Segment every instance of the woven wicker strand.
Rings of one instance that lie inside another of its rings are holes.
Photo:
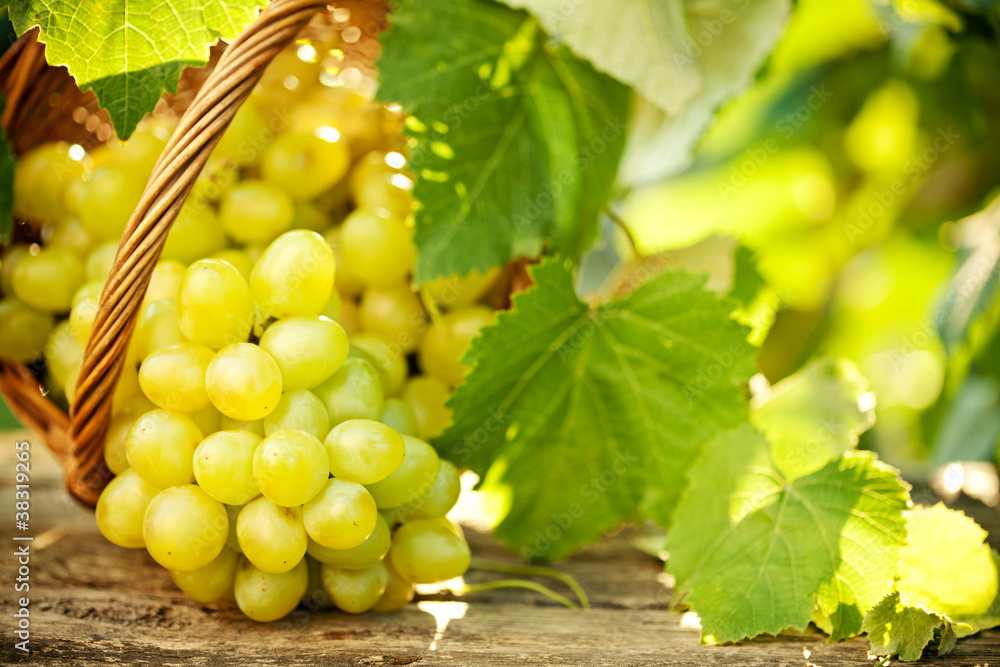
[[[314,0],[274,0],[223,54],[217,66],[187,109],[154,169],[139,204],[126,226],[111,273],[104,289],[92,333],[85,352],[76,396],[70,416],[70,454],[66,463],[66,487],[72,495],[88,506],[95,506],[101,491],[113,476],[104,461],[103,446],[111,415],[111,402],[142,300],[169,230],[196,179],[225,128],[262,75],[266,66],[327,3]]]

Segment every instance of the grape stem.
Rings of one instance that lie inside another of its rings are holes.
[[[581,609],[579,605],[568,598],[534,581],[518,579],[506,579],[471,585],[465,585],[460,588],[448,588],[450,592],[459,596],[475,592],[505,588],[511,588],[516,587],[529,589],[539,593],[571,609]]]
[[[579,601],[579,607],[583,609],[591,608],[588,595],[579,583],[571,576],[557,569],[542,566],[514,564],[492,559],[473,558],[470,565],[470,569],[474,569],[529,576],[537,576],[553,578],[563,583],[575,594]]]

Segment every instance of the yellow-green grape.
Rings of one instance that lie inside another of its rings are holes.
[[[219,218],[223,229],[229,237],[240,243],[265,243],[276,237],[290,228],[294,217],[294,208],[292,200],[285,192],[262,180],[247,180],[236,184],[226,191],[221,201]]]
[[[343,298],[337,289],[333,289],[331,293],[330,297],[320,313],[320,315],[339,322],[342,315],[343,303]]]
[[[234,595],[239,608],[248,618],[260,622],[270,622],[284,617],[294,609],[305,594],[308,586],[308,567],[304,559],[289,571],[278,574],[267,573],[257,568],[244,557],[238,566],[234,584]]]
[[[420,366],[424,373],[435,376],[452,386],[458,384],[463,378],[469,368],[462,362],[462,358],[484,326],[492,324],[496,318],[492,310],[482,306],[473,306],[444,314],[440,319],[430,325],[421,342],[418,355]]]
[[[237,553],[242,553],[242,550],[238,543],[237,526],[238,516],[243,506],[229,505],[225,505],[226,510],[229,523],[229,529],[226,544],[227,548]]]
[[[336,226],[329,229],[323,234],[324,238],[333,251],[335,258],[336,269],[335,282],[336,290],[345,295],[352,296],[360,294],[364,288],[364,284],[351,273],[351,266],[344,261],[342,242],[342,227]]]
[[[254,480],[253,469],[254,453],[261,440],[260,435],[247,431],[231,430],[215,432],[203,439],[194,451],[193,458],[193,471],[195,479],[200,487],[213,498],[225,504],[239,506],[244,505],[261,494]]]
[[[236,269],[225,261],[214,259],[203,259],[192,264],[185,271],[177,298],[178,322],[181,330],[188,339],[216,350],[230,344],[244,342],[249,338],[254,319],[254,306],[249,286]]]
[[[415,251],[411,238],[412,234],[402,221],[383,210],[358,209],[348,215],[343,224],[340,235],[341,250],[345,264],[350,267],[351,275],[366,286],[385,286],[405,281],[413,266]]]
[[[409,215],[412,204],[412,180],[401,171],[406,161],[400,153],[386,153],[379,151],[373,151],[362,157],[352,169],[349,179],[349,190],[352,198],[358,208],[385,209],[401,219],[405,219]]]
[[[186,595],[196,602],[207,603],[216,601],[224,597],[232,591],[237,568],[240,558],[238,553],[225,547],[215,559],[203,567],[189,571],[170,570],[169,573],[176,586]]]
[[[280,369],[274,359],[258,346],[248,343],[238,343],[222,348],[211,361],[206,372],[206,385],[211,402],[223,415],[242,421],[253,421],[262,419],[272,412],[280,400],[282,389]]]
[[[81,256],[86,255],[91,249],[94,243],[92,236],[77,219],[71,218],[56,224],[51,228],[51,232],[44,242],[47,247],[63,247]]]
[[[329,461],[322,443],[313,435],[304,431],[287,429],[276,431],[263,439],[255,450],[253,461],[253,477],[262,494],[275,504],[287,507],[299,506],[311,499],[323,489],[330,473]]]
[[[426,375],[412,377],[403,390],[401,396],[403,400],[411,409],[415,417],[417,428],[417,437],[425,440],[429,440],[440,434],[451,421],[453,412],[445,405],[450,395],[450,389],[444,382],[433,376]]]
[[[15,297],[9,296],[0,300],[0,357],[13,361],[24,363],[42,356],[50,333],[53,329],[54,320],[51,314],[39,311],[25,304]]]
[[[142,396],[142,392],[138,381],[138,372],[134,363],[128,359],[120,374],[112,398],[112,415],[117,414],[123,410],[126,406],[138,397]]]
[[[143,534],[143,519],[148,506],[161,490],[141,479],[133,470],[124,470],[109,482],[99,497],[95,512],[97,525],[104,537],[114,544],[128,548],[140,548],[144,547]]]
[[[116,240],[121,236],[130,217],[139,202],[146,183],[147,175],[123,165],[104,165],[95,169],[80,189],[77,214],[82,224],[95,239],[108,240]]]
[[[180,328],[178,320],[176,301],[172,299],[159,299],[145,304],[140,311],[133,335],[133,345],[137,348],[137,352],[140,359],[144,359],[161,348],[175,344],[188,342]]]
[[[260,170],[263,178],[298,200],[312,199],[332,187],[345,176],[351,161],[351,154],[347,143],[333,127],[325,125],[314,128],[311,132],[286,131],[280,134],[263,152],[260,162]]]
[[[199,411],[187,413],[186,414],[198,427],[203,434],[210,434],[221,430],[221,413],[210,404],[208,406]]]
[[[81,258],[68,248],[42,248],[36,255],[30,253],[19,260],[14,269],[11,286],[14,294],[24,303],[38,310],[54,313],[62,313],[70,310],[74,293],[84,283],[84,267]]]
[[[0,255],[0,289],[4,295],[10,295],[13,293],[11,283],[14,270],[18,262],[24,257],[29,255],[35,246],[24,244],[16,244],[7,247]]]
[[[212,350],[196,343],[184,342],[159,348],[147,356],[142,363],[139,370],[139,384],[144,394],[158,407],[179,412],[192,413],[203,410],[211,405],[205,383],[205,374],[214,354]]]
[[[281,371],[282,385],[285,390],[311,389],[323,382],[339,369],[348,356],[349,344],[346,333],[338,323],[320,316],[302,316],[282,319],[269,326],[260,339],[259,346],[273,357]]]
[[[226,248],[227,242],[225,234],[214,211],[206,200],[192,200],[190,197],[183,207],[169,232],[160,258],[176,260],[188,264]]]
[[[99,307],[101,293],[103,292],[103,281],[94,281],[83,284],[74,294],[70,314],[68,319],[72,333],[77,343],[81,348],[85,348],[89,340]]]
[[[427,443],[411,436],[402,436],[405,446],[405,455],[401,464],[385,479],[367,486],[379,509],[391,508],[412,501],[431,489],[438,475],[440,460],[435,450]]]
[[[143,521],[143,539],[148,552],[159,564],[168,569],[186,571],[195,570],[206,565],[216,558],[225,546],[228,534],[228,516],[224,505],[213,499],[196,485],[190,484],[165,489],[149,502]]]
[[[286,507],[277,505],[264,497],[253,500],[244,506],[240,512],[237,521],[237,537],[244,556],[256,567],[265,572],[277,574],[292,570],[301,562],[306,553],[307,537],[303,522],[303,512],[301,507]]]
[[[82,147],[64,142],[50,142],[38,146],[21,155],[15,165],[13,182],[14,210],[19,217],[35,220],[58,220],[69,214],[64,202],[64,193],[70,182],[86,173],[89,161]]]
[[[297,202],[295,206],[295,212],[292,225],[292,229],[303,229],[321,233],[330,227],[332,223],[329,215],[316,205],[308,202]]]
[[[146,481],[160,488],[164,488],[186,484],[195,481],[192,460],[195,449],[202,439],[202,434],[193,421],[184,414],[160,409],[145,413],[134,423],[126,438],[126,454],[130,467]]]
[[[143,301],[144,304],[163,299],[177,300],[184,276],[188,267],[184,264],[175,260],[163,259],[154,267],[149,285]]]
[[[245,250],[235,249],[230,248],[218,251],[212,255],[212,258],[226,261],[235,267],[243,278],[249,283],[254,262]]]
[[[265,436],[264,419],[254,420],[240,420],[232,418],[222,413],[220,421],[220,430],[238,430],[251,432],[256,434],[262,438]]]
[[[321,609],[332,607],[329,597],[323,588],[322,584],[321,569],[321,563],[312,558],[307,555],[305,559],[308,568],[309,580],[307,590],[301,602],[309,612]]]
[[[376,526],[371,535],[359,546],[349,549],[330,549],[310,539],[307,548],[307,553],[313,558],[322,563],[326,563],[337,567],[355,569],[369,567],[383,560],[389,550],[391,543],[391,532],[384,518],[378,515]]]
[[[402,435],[418,436],[418,429],[415,415],[409,405],[399,398],[387,398],[384,403],[383,411],[379,421],[388,426],[398,433]]]
[[[456,531],[440,520],[428,519],[413,521],[402,525],[395,531],[389,556],[392,565],[401,577],[413,583],[433,583],[447,580],[463,575],[469,567],[471,554],[468,544]]]
[[[387,559],[383,561],[388,575],[388,580],[385,592],[371,610],[378,613],[391,613],[402,609],[414,598],[414,584],[401,577],[392,565],[391,560]]]
[[[225,131],[212,153],[212,159],[217,159],[225,160],[236,166],[246,166],[256,161],[262,148],[273,138],[273,132],[269,129],[267,120],[257,105],[249,102],[240,107],[230,124]]]
[[[443,517],[452,509],[458,500],[461,490],[460,473],[456,466],[449,461],[441,459],[438,474],[434,482],[426,492],[417,498],[396,508],[400,517],[407,521],[414,519],[433,519]]]
[[[139,127],[129,138],[126,142],[110,142],[97,147],[91,155],[95,166],[100,166],[111,164],[124,166],[141,174],[144,178],[148,176],[169,138],[170,131],[160,123],[146,121],[140,123]]]
[[[366,485],[385,479],[402,464],[406,453],[406,446],[401,436],[391,428],[379,422],[365,419],[352,419],[339,424],[331,430],[325,441],[325,450],[328,455],[330,472],[336,477]]]
[[[305,528],[310,538],[321,545],[333,549],[351,549],[359,546],[366,541],[375,529],[378,517],[377,508],[371,494],[361,485],[350,481],[335,478],[327,480],[323,490],[303,506]]]
[[[320,235],[308,230],[294,230],[280,236],[266,248],[252,271],[250,283],[254,301],[262,311],[275,318],[282,318],[319,314],[327,302],[334,287],[335,275],[335,260],[333,251]]]
[[[358,307],[353,300],[348,299],[344,299],[341,306],[341,316],[337,320],[341,325],[349,336],[361,333],[362,329],[360,322],[359,311]]]
[[[348,358],[337,372],[324,382],[316,387],[313,391],[324,404],[329,414],[331,427],[335,426],[349,419],[366,419],[377,420],[381,414],[384,402],[382,383],[377,370],[371,362],[358,358]]]
[[[291,390],[283,394],[275,410],[264,419],[264,433],[268,436],[282,429],[292,429],[301,430],[311,434],[321,441],[326,437],[330,430],[329,419],[325,406],[314,394],[307,390]]]
[[[94,247],[87,256],[85,263],[85,280],[88,282],[99,281],[103,284],[110,273],[112,267],[117,253],[118,241],[110,241]]]
[[[68,320],[64,320],[53,328],[44,347],[44,356],[46,363],[46,369],[53,381],[63,387],[72,368],[81,363],[83,350],[74,337]],[[12,322],[10,315],[4,312],[3,301],[0,301],[0,322],[3,322],[3,327],[0,331],[0,339]]]
[[[345,569],[326,564],[322,564],[321,571],[323,587],[335,605],[343,611],[354,614],[362,613],[372,608],[385,591],[388,581],[388,574],[382,563],[377,563],[365,569]]]
[[[464,276],[449,276],[436,279],[425,284],[422,289],[436,304],[448,309],[454,309],[472,305],[481,299],[495,283],[501,272],[500,268],[493,268],[484,272],[474,271]]]
[[[104,458],[109,469],[114,474],[119,475],[129,468],[126,445],[128,432],[143,413],[129,410],[127,405],[121,412],[113,416],[110,422],[104,445]]]
[[[352,347],[367,354],[369,359],[374,363],[379,372],[383,387],[384,396],[393,396],[398,394],[402,389],[406,381],[408,369],[407,361],[401,349],[398,345],[388,342],[375,335],[364,333],[359,333],[351,337],[350,342]]]
[[[401,348],[405,354],[415,351],[428,325],[423,307],[417,295],[413,293],[406,283],[381,287],[369,287],[363,294],[359,310],[360,320],[364,329]]]

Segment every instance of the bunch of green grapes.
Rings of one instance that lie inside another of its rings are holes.
[[[412,598],[414,584],[439,582],[463,575],[470,562],[470,550],[459,529],[445,518],[460,495],[460,471],[427,443],[451,421],[446,399],[467,370],[460,359],[493,313],[484,302],[496,282],[496,273],[442,279],[415,291],[410,281],[414,258],[410,189],[398,112],[324,82],[330,66],[321,45],[299,42],[277,59],[221,140],[171,231],[145,296],[113,401],[104,457],[115,477],[100,497],[95,516],[102,534],[119,547],[146,548],[185,594],[199,602],[233,599],[246,616],[262,622],[284,617],[304,599],[314,606],[329,603],[349,613],[398,610]],[[15,171],[15,204],[21,236],[32,240],[5,248],[1,258],[0,357],[29,364],[50,396],[67,407],[74,399],[82,359],[123,229],[171,132],[171,120],[150,116],[128,142],[87,151],[65,143],[42,144],[21,157]]]

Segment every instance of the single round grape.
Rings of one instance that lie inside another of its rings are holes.
[[[390,165],[386,159],[395,161],[403,156],[395,152],[390,159],[385,152],[374,151],[363,156],[352,170],[349,179],[349,188],[351,197],[358,208],[385,209],[404,220],[409,214],[412,204],[412,179],[402,172],[400,162],[396,162],[399,166]]]
[[[389,555],[390,562],[400,576],[413,583],[433,583],[447,580],[463,575],[469,567],[471,556],[469,546],[461,536],[439,520],[426,519],[405,523],[396,530]]]
[[[351,273],[351,266],[344,261],[342,242],[342,227],[336,225],[324,232],[323,236],[334,254],[336,267],[335,282],[335,289],[342,294],[349,296],[359,295],[364,289],[364,284]]]
[[[299,506],[316,496],[324,487],[330,472],[329,463],[323,444],[314,436],[302,430],[279,430],[265,437],[255,450],[253,461],[253,475],[257,486],[264,496],[276,504],[288,507]]]
[[[153,270],[148,288],[143,300],[144,305],[162,299],[169,299],[177,301],[183,280],[188,267],[184,264],[175,260],[163,259],[157,263]]]
[[[141,389],[138,382],[138,373],[135,364],[128,358],[125,365],[122,369],[117,382],[112,398],[112,406],[111,411],[112,415],[118,414],[124,409],[126,405],[143,396]]]
[[[401,518],[407,521],[415,519],[433,519],[443,517],[452,509],[458,500],[461,490],[460,473],[456,466],[449,461],[441,459],[438,474],[433,484],[424,494],[396,508]]]
[[[194,481],[193,465],[192,460],[195,449],[202,439],[202,433],[191,419],[184,414],[160,409],[148,412],[135,421],[126,438],[126,454],[130,467],[146,481],[160,488],[164,488],[186,484]]]
[[[417,427],[417,437],[425,440],[429,440],[440,434],[452,419],[452,411],[445,405],[450,395],[449,387],[441,380],[433,376],[426,375],[412,377],[401,393],[402,400],[411,408],[415,418]]]
[[[379,422],[363,419],[353,419],[341,423],[332,429],[325,440],[325,448],[328,455],[330,472],[336,477],[366,485],[385,479],[402,464],[406,451],[406,446],[401,436],[391,428]]]
[[[126,445],[128,432],[145,411],[134,411],[127,407],[112,417],[105,440],[104,449],[105,462],[112,473],[119,475],[129,468]]]
[[[257,568],[244,557],[238,566],[234,584],[234,595],[238,606],[242,613],[251,619],[260,622],[270,622],[284,617],[296,607],[308,588],[308,568],[305,560],[300,561],[295,567],[286,572],[278,574],[267,573]]]
[[[13,185],[14,211],[20,217],[38,221],[62,219],[69,213],[64,203],[64,192],[71,182],[82,177],[87,171],[89,160],[81,147],[60,141],[41,144],[27,151],[17,159],[14,169]]]
[[[474,271],[464,276],[449,276],[436,279],[428,282],[421,289],[437,304],[448,309],[456,309],[474,304],[482,298],[495,283],[502,270],[498,267],[484,272]]]
[[[79,346],[85,349],[90,337],[99,307],[101,294],[103,290],[103,281],[93,281],[84,284],[75,292],[72,301],[72,307],[68,319],[72,333]]]
[[[250,279],[254,263],[247,252],[245,250],[228,248],[214,253],[211,258],[223,260],[233,265],[248,284]]]
[[[431,324],[421,342],[418,356],[421,369],[426,373],[437,377],[452,386],[458,384],[469,369],[462,361],[463,356],[483,327],[493,323],[495,318],[494,312],[485,307],[474,306],[444,314],[438,321]]]
[[[334,478],[327,481],[322,491],[303,506],[306,531],[311,538],[321,545],[333,549],[351,549],[365,543],[376,527],[378,515],[375,503],[371,495],[361,484]]]
[[[43,355],[49,335],[53,330],[54,320],[51,314],[39,311],[25,304],[15,297],[9,296],[0,300],[0,357],[13,361],[23,363],[36,359]]]
[[[307,202],[297,202],[295,206],[295,213],[292,226],[293,229],[303,229],[321,233],[331,226],[332,222],[329,214],[319,207],[314,204]]]
[[[240,512],[237,521],[237,537],[243,554],[256,567],[265,572],[276,574],[286,572],[296,567],[306,554],[307,536],[303,524],[302,507],[285,507],[274,504],[264,496],[247,503]]]
[[[14,244],[4,248],[0,254],[0,290],[5,295],[10,295],[13,293],[11,283],[14,270],[19,260],[31,254],[32,249],[32,245],[24,244]]]
[[[187,571],[194,570],[206,565],[216,558],[225,546],[228,534],[228,516],[224,505],[213,499],[195,484],[166,488],[150,502],[143,519],[143,539],[149,553],[159,564],[168,569]]]
[[[391,533],[388,525],[382,517],[378,516],[376,526],[371,535],[359,546],[349,549],[330,549],[310,539],[307,548],[307,553],[313,558],[320,562],[343,568],[357,569],[369,567],[383,560],[388,552],[391,544]]]
[[[229,417],[225,414],[221,414],[220,423],[220,430],[233,430],[248,431],[256,434],[261,438],[265,437],[264,419],[248,421],[239,420]]]
[[[388,575],[383,563],[379,562],[365,569],[345,569],[326,564],[321,565],[321,573],[324,589],[337,607],[343,611],[354,614],[362,613],[372,608],[385,591],[388,581]]]
[[[161,258],[175,260],[188,264],[222,250],[227,246],[227,239],[218,218],[208,202],[203,199],[189,197],[170,229],[161,254]]]
[[[264,433],[268,436],[282,429],[295,429],[307,432],[314,436],[321,441],[326,437],[330,430],[329,419],[325,406],[313,393],[306,390],[295,390],[284,392],[275,410],[264,419]]]
[[[272,412],[280,400],[282,389],[280,370],[273,358],[257,346],[249,343],[238,343],[222,348],[211,361],[206,372],[206,385],[211,402],[224,415],[243,421],[252,421],[262,419]]]
[[[325,126],[316,127],[312,132],[287,131],[280,134],[263,152],[260,162],[260,170],[264,179],[291,195],[295,199],[304,200],[314,198],[330,188],[345,176],[351,161],[351,154],[346,142],[333,127]]]
[[[363,294],[359,311],[361,324],[366,331],[377,335],[383,339],[400,347],[405,354],[415,351],[428,325],[426,315],[418,297],[406,283],[381,287],[369,287]]]
[[[248,101],[239,108],[230,124],[226,129],[212,153],[212,159],[222,159],[238,166],[246,166],[255,162],[261,150],[273,137],[273,132],[269,129],[267,119],[257,105]]]
[[[253,477],[253,461],[254,453],[261,439],[257,434],[247,431],[230,430],[215,432],[203,439],[194,451],[193,460],[193,470],[196,481],[211,497],[227,505],[244,505],[261,494]]]
[[[78,215],[81,223],[95,239],[108,240],[116,240],[120,238],[131,215],[138,204],[146,184],[147,176],[124,165],[106,165],[96,168],[82,186],[78,198]]]
[[[373,286],[391,285],[405,281],[413,266],[415,251],[411,238],[412,234],[402,221],[381,210],[358,209],[348,215],[343,224],[340,235],[341,251],[346,265],[350,266],[351,274],[365,285]]]
[[[94,240],[91,235],[76,218],[69,218],[53,226],[48,236],[43,235],[46,247],[63,247],[73,252],[79,256],[86,256],[94,245]]]
[[[383,480],[367,486],[379,509],[391,508],[411,501],[429,491],[432,487],[437,477],[440,465],[440,460],[435,450],[427,443],[411,436],[401,436],[405,444],[405,455],[403,461],[395,471]]]
[[[399,434],[403,435],[418,436],[416,417],[409,405],[399,398],[387,398],[384,403],[383,411],[379,421],[395,430]]]
[[[196,602],[207,603],[216,601],[228,594],[232,591],[237,568],[240,558],[238,553],[225,547],[215,559],[203,567],[190,571],[169,570],[169,573],[176,586],[186,595]]]
[[[399,575],[388,558],[383,561],[388,577],[386,589],[379,601],[370,610],[379,613],[389,613],[398,611],[404,608],[414,597],[414,585]]]
[[[293,201],[286,193],[263,180],[245,180],[229,188],[223,196],[220,206],[220,222],[227,235],[239,243],[265,243],[291,228],[294,213]]]
[[[202,259],[189,266],[184,274],[177,297],[178,324],[185,336],[192,341],[216,350],[228,345],[248,340],[254,320],[254,306],[249,286],[236,269],[225,261],[213,259]]]
[[[109,482],[99,497],[95,512],[97,525],[104,537],[114,544],[128,548],[140,548],[144,547],[143,534],[143,520],[147,507],[160,490],[146,482],[131,470],[124,470]]]
[[[195,412],[185,413],[198,427],[203,434],[210,434],[221,430],[221,413],[210,404],[201,410]]]
[[[38,310],[54,313],[63,313],[70,310],[74,293],[83,284],[85,276],[83,262],[75,253],[67,248],[42,248],[37,254],[29,254],[18,261],[14,269],[11,285],[14,293],[22,302]]]
[[[226,510],[229,523],[229,530],[227,536],[226,547],[231,550],[237,553],[243,553],[238,541],[237,526],[238,516],[243,506],[229,505],[225,505]]]
[[[378,373],[373,364],[363,359],[355,358],[348,358],[337,372],[324,382],[312,390],[324,404],[329,414],[331,427],[350,419],[366,419],[377,420],[381,413],[384,402],[382,384]]]
[[[140,359],[144,359],[153,352],[170,345],[187,342],[186,338],[181,331],[178,322],[176,302],[171,299],[160,299],[145,304],[140,311],[133,335],[133,343],[136,347]]]
[[[158,407],[179,412],[191,413],[203,410],[211,405],[205,383],[205,374],[214,354],[212,350],[196,343],[182,342],[157,349],[147,356],[139,368],[139,384],[144,394]]]
[[[281,370],[282,384],[284,390],[311,389],[324,381],[339,369],[348,355],[349,345],[347,335],[338,323],[320,316],[304,316],[282,319],[269,326],[260,339],[259,346],[272,356]]]
[[[331,295],[320,314],[320,315],[328,318],[338,323],[342,316],[343,306],[343,298],[337,289],[331,290]]]
[[[110,241],[94,247],[87,256],[85,262],[85,280],[88,282],[99,281],[103,283],[109,275],[117,253],[118,241]]]
[[[394,396],[401,391],[406,381],[408,369],[407,361],[400,347],[394,343],[390,343],[372,334],[360,333],[351,337],[350,342],[353,348],[365,352],[379,371],[385,396]]]
[[[319,314],[327,302],[334,287],[336,263],[333,252],[323,238],[314,232],[306,230],[293,230],[282,235],[269,244],[253,269],[250,282],[253,298],[260,309],[272,317],[281,318]]]
[[[83,350],[74,337],[68,320],[60,323],[53,328],[44,347],[44,356],[46,363],[46,369],[53,381],[60,386],[64,385],[71,369],[82,361]],[[0,331],[0,341],[8,325],[15,331],[19,331],[10,315],[4,312],[3,301],[0,301],[0,322],[4,323]]]

